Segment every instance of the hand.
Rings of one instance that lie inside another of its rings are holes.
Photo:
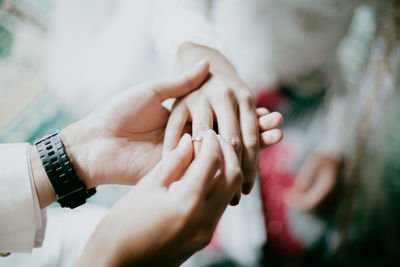
[[[285,201],[288,206],[304,212],[310,212],[315,211],[318,207],[332,192],[337,184],[338,174],[340,167],[340,161],[321,154],[313,154],[307,158],[307,159],[301,168],[299,174],[295,179],[294,184],[285,194]]]
[[[113,98],[104,106],[82,120],[68,127],[61,132],[63,142],[80,179],[82,179],[88,188],[107,183],[128,184],[134,184],[152,169],[160,159],[161,155],[165,128],[170,112],[162,106],[162,102],[167,99],[182,96],[198,88],[209,74],[209,63],[204,61],[177,78],[169,81],[150,83],[127,90]]]
[[[258,167],[258,156],[260,147],[259,132],[257,120],[256,109],[254,99],[248,87],[241,81],[233,67],[218,51],[202,46],[188,43],[181,46],[179,57],[180,65],[183,70],[190,68],[200,58],[204,58],[210,61],[212,77],[202,85],[201,90],[195,91],[176,101],[169,120],[166,131],[164,145],[164,153],[171,151],[177,144],[184,131],[187,120],[192,122],[192,133],[195,138],[199,136],[205,131],[209,129],[213,129],[214,121],[218,122],[218,133],[226,139],[234,147],[242,168],[245,179],[242,188],[235,197],[240,200],[240,191],[246,194],[251,192]],[[278,125],[271,125],[272,129]]]
[[[95,231],[82,254],[78,266],[176,266],[180,264],[195,252],[209,243],[218,221],[235,192],[240,188],[243,178],[236,155],[231,146],[212,131],[207,131],[204,136],[200,150],[192,163],[193,148],[190,136],[185,133],[176,149],[171,152],[126,195],[116,203],[109,214],[104,218]],[[170,183],[180,179],[179,185],[173,190],[169,190]]]
[[[157,164],[161,157],[165,128],[170,112],[161,105],[165,99],[182,96],[198,88],[209,75],[209,63],[204,61],[175,79],[167,81],[150,83],[127,90],[116,96],[102,107],[83,119],[69,126],[61,131],[61,137],[68,155],[78,175],[79,179],[83,181],[87,188],[91,188],[101,184],[113,183],[118,184],[134,184]],[[55,194],[40,161],[35,149],[31,146],[30,155],[33,175],[41,209],[55,201]]]

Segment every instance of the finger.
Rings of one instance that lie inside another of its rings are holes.
[[[244,176],[244,183],[241,191],[245,194],[249,194],[253,186],[256,174],[258,168],[259,144],[259,134],[258,123],[256,113],[256,109],[253,97],[250,92],[245,92],[240,96],[238,100],[239,104],[239,111],[240,125],[242,137],[243,149],[242,164],[242,168]]]
[[[278,112],[273,112],[266,115],[259,117],[258,120],[259,130],[261,131],[265,131],[270,130],[279,126],[280,126],[283,121],[283,119],[282,115]]]
[[[189,165],[192,160],[193,156],[193,147],[191,143],[191,138],[189,134],[184,134],[179,143],[176,149],[166,155],[166,157],[162,160],[161,165],[159,168],[159,177],[157,177],[158,180],[163,186],[168,187],[175,181],[184,174],[183,173]]]
[[[192,122],[193,140],[197,140],[202,138],[206,131],[213,128],[213,118],[212,109],[209,103],[204,101],[203,103],[199,103],[195,109],[191,112]],[[194,142],[196,154],[200,149],[199,145],[202,143],[200,142]]]
[[[150,86],[153,91],[160,97],[161,101],[170,98],[176,98],[185,95],[198,88],[205,81],[209,74],[209,61],[203,60],[200,62],[190,70],[179,75],[178,77],[168,81],[161,82],[155,83]]]
[[[337,176],[337,172],[332,169],[325,168],[320,170],[316,178],[315,182],[307,192],[301,192],[293,191],[292,196],[289,197],[288,204],[293,207],[303,211],[309,212],[315,210],[333,190],[336,182]]]
[[[283,138],[283,134],[282,130],[278,129],[274,129],[260,133],[260,145],[261,149],[263,149],[280,142]]]
[[[336,178],[336,174],[333,170],[324,168],[319,171],[316,181],[309,191],[305,194],[305,203],[307,204],[305,207],[307,211],[314,210],[318,205],[322,203],[325,198],[333,191],[335,184]]]
[[[214,102],[213,105],[215,112],[218,124],[218,132],[231,146],[234,150],[238,161],[238,166],[241,166],[240,163],[242,159],[242,152],[243,154],[239,122],[238,123],[237,114],[238,109],[237,104],[235,98],[232,94],[227,94],[224,102],[220,102],[218,103]],[[240,201],[241,194],[241,190],[238,191],[231,201],[232,205],[237,205]]]
[[[270,113],[268,109],[264,107],[260,107],[256,109],[256,113],[258,117],[260,117],[268,114],[269,113]]]
[[[182,188],[184,195],[194,197],[198,199],[202,197],[210,186],[217,171],[221,168],[222,158],[222,154],[219,142],[218,141],[215,132],[211,130],[206,132],[202,141],[202,146],[201,150],[185,174],[182,183],[184,184],[179,188]]]
[[[185,126],[188,118],[189,112],[184,104],[178,103],[173,109],[170,115],[165,131],[163,150],[163,157],[168,153],[174,149],[177,145],[184,131]]]
[[[230,205],[237,205],[240,200],[240,190],[242,183],[243,179],[243,175],[241,170],[239,161],[231,145],[225,140],[219,136],[218,137],[223,155],[223,159],[224,171],[219,175],[215,178],[215,184],[210,193],[210,199],[214,206],[221,202],[224,205],[228,204],[230,200]]]
[[[212,106],[214,110],[216,117],[218,125],[218,134],[222,136],[225,140],[231,144],[235,151],[239,161],[241,161],[242,155],[242,146],[240,130],[239,122],[237,117],[238,109],[237,103],[235,97],[230,93],[226,94],[222,102],[221,99],[213,99]]]
[[[293,189],[298,191],[299,192],[305,192],[310,188],[313,183],[315,179],[315,176],[318,171],[320,162],[319,157],[311,155],[306,160],[302,165],[298,174],[294,181],[293,188]]]

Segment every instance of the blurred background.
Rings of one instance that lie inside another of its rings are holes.
[[[374,266],[398,266],[400,246],[400,156],[399,47],[400,15],[398,1],[348,0],[213,0],[172,1],[104,0],[62,0],[52,1],[0,0],[0,142],[30,142],[51,130],[60,129],[86,115],[119,91],[143,82],[167,77],[178,71],[176,60],[179,45],[186,41],[207,45],[220,51],[236,68],[240,76],[252,89],[258,105],[282,112],[285,119],[283,126],[285,137],[281,143],[263,151],[260,158],[261,168],[256,187],[250,196],[244,197],[238,207],[228,208],[218,226],[211,244],[188,260],[183,266]],[[85,206],[72,211],[63,211],[55,204],[48,209],[45,244],[30,255],[23,254],[0,258],[0,266],[70,266],[74,264],[97,223],[113,204],[130,187],[109,185],[99,187],[98,192]]]

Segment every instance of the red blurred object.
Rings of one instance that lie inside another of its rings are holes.
[[[270,110],[277,110],[282,108],[286,103],[286,98],[284,93],[278,89],[268,88],[260,93],[257,97],[257,106],[260,107],[265,107],[269,109]]]
[[[284,202],[283,195],[284,190],[292,185],[294,175],[290,169],[289,164],[294,158],[293,154],[290,149],[291,145],[286,142],[282,142],[262,151],[260,155],[260,172],[261,190],[263,206],[263,210],[267,231],[268,240],[266,246],[269,251],[272,251],[281,257],[290,259],[298,255],[303,250],[302,246],[291,233],[287,220],[287,208]]]
[[[268,257],[275,256],[278,258],[289,259],[296,257],[303,249],[302,245],[293,235],[290,230],[287,219],[287,208],[284,202],[284,190],[292,186],[295,175],[290,167],[295,158],[294,146],[286,139],[280,143],[262,151],[260,155],[260,174],[262,203],[267,232],[267,240],[266,249],[268,252]],[[271,110],[284,110],[287,103],[286,95],[278,89],[271,88],[267,88],[258,95],[257,102],[257,106],[261,107],[265,107]]]

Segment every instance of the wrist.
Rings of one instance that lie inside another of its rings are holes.
[[[35,188],[38,198],[40,209],[43,209],[51,204],[56,201],[56,197],[54,189],[50,182],[44,169],[42,163],[34,146],[29,146],[29,153],[30,161],[32,172]]]
[[[60,137],[67,155],[79,179],[85,184],[86,188],[91,188],[95,187],[99,185],[95,179],[91,179],[89,173],[87,165],[87,155],[88,151],[87,146],[88,141],[84,138],[85,132],[84,128],[79,125],[79,122],[78,122],[71,125],[60,131]]]
[[[198,63],[200,60],[205,59],[210,62],[210,72],[214,74],[218,74],[228,76],[237,75],[236,71],[232,64],[217,50],[210,47],[205,46],[189,42],[185,42],[180,46],[178,54],[178,58],[180,66],[183,70],[189,69]]]

